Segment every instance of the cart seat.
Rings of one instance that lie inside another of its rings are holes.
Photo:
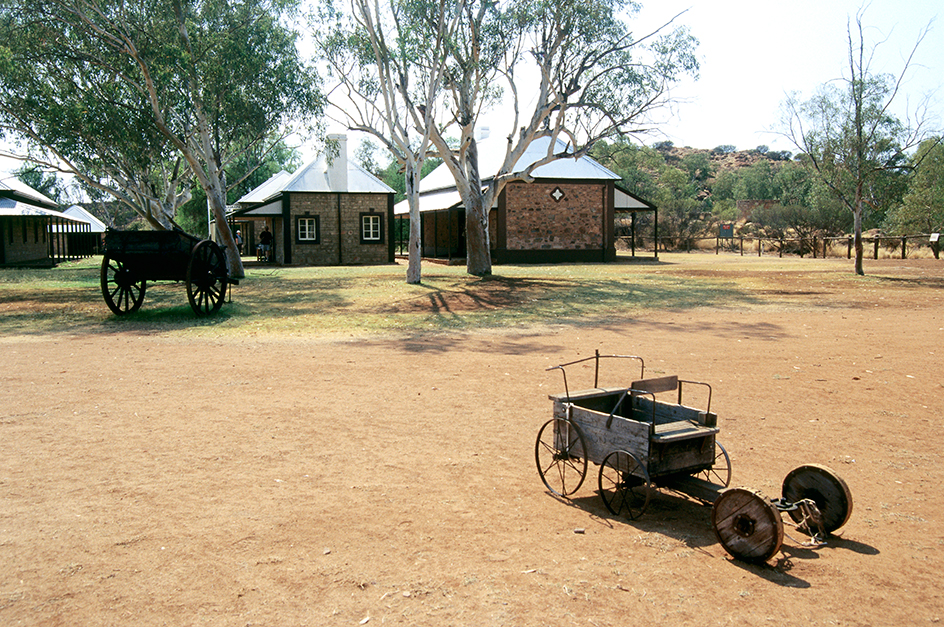
[[[650,440],[655,443],[669,443],[698,438],[702,438],[719,433],[720,429],[716,427],[708,427],[687,420],[683,421],[655,424]]]

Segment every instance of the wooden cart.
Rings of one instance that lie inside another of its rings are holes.
[[[237,282],[229,278],[224,250],[212,240],[201,240],[180,230],[166,231],[122,231],[109,229],[105,235],[105,249],[101,269],[101,287],[105,302],[117,316],[137,312],[143,301],[149,281],[185,281],[190,305],[197,316],[218,312],[224,301],[228,284]]]
[[[641,357],[625,355],[596,355],[548,369],[562,370],[565,392],[548,397],[553,401],[553,417],[540,428],[535,446],[535,459],[543,484],[553,493],[567,498],[579,489],[587,476],[588,461],[598,465],[598,488],[604,504],[611,513],[634,519],[644,514],[654,491],[662,486],[713,504],[712,523],[716,535],[729,554],[748,561],[765,561],[778,552],[783,540],[782,512],[787,512],[797,527],[812,536],[814,545],[824,542],[825,536],[843,525],[851,515],[852,501],[847,485],[828,468],[816,465],[801,466],[790,473],[783,483],[783,499],[769,500],[757,491],[731,487],[731,458],[718,440],[717,416],[710,411],[711,389],[707,383],[683,380],[674,375],[645,379],[645,365]],[[640,377],[624,387],[598,387],[601,359],[635,359],[639,361]],[[570,391],[565,368],[593,360],[594,388]],[[683,391],[698,388],[705,408],[684,405]],[[671,392],[670,402],[662,399]]]

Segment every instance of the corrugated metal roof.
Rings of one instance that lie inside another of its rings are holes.
[[[239,199],[238,204],[243,206],[266,202],[286,192],[340,192],[363,193],[395,193],[393,189],[355,163],[348,161],[347,168],[347,189],[338,189],[332,186],[328,179],[328,164],[323,154],[290,175],[284,171],[277,174],[255,189]]]
[[[87,223],[91,226],[90,232],[104,233],[108,227],[103,222],[84,208],[79,205],[74,205],[61,212],[65,215]]]
[[[12,175],[0,176],[0,195],[5,196],[17,195],[35,204],[51,207],[57,207],[58,203],[33,189]]]
[[[84,222],[57,211],[36,206],[25,202],[15,200],[11,198],[0,197],[0,216],[5,216],[48,217],[62,219],[77,222]]]
[[[571,158],[561,159],[539,167],[531,174],[535,178],[560,179],[587,179],[620,180],[619,176],[589,157],[585,156],[575,160]],[[479,169],[486,181],[492,179],[504,160],[507,146],[507,137],[490,137],[478,142],[479,160]],[[442,164],[421,180],[420,187],[421,194],[440,189],[455,188],[454,178],[446,165]],[[514,171],[521,171],[545,156],[552,138],[546,137],[533,141],[514,167]],[[562,152],[568,146],[558,139],[555,144],[555,152]]]

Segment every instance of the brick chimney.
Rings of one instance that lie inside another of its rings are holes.
[[[329,134],[327,137],[328,141],[328,145],[326,149],[327,173],[328,182],[329,186],[332,191],[348,191],[348,172],[347,149],[347,138],[345,134]]]

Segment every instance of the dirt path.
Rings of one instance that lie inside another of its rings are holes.
[[[414,340],[372,339],[246,342],[117,336],[0,339],[0,623],[7,625],[643,625],[658,621],[675,625],[926,625],[944,618],[940,574],[944,569],[943,381],[944,299],[939,269],[926,281],[891,279],[842,295],[785,275],[776,304],[747,309],[662,312],[585,329],[556,327]],[[671,493],[660,493],[642,521],[628,522],[610,517],[595,494],[595,473],[571,502],[545,493],[533,462],[534,437],[552,410],[546,395],[560,391],[560,375],[544,368],[594,351],[642,354],[650,374],[673,373],[712,384],[722,440],[733,457],[734,482],[778,497],[783,476],[807,461],[831,466],[846,480],[856,501],[851,519],[831,545],[814,551],[789,538],[768,566],[750,566],[728,559],[709,528],[710,509]]]

